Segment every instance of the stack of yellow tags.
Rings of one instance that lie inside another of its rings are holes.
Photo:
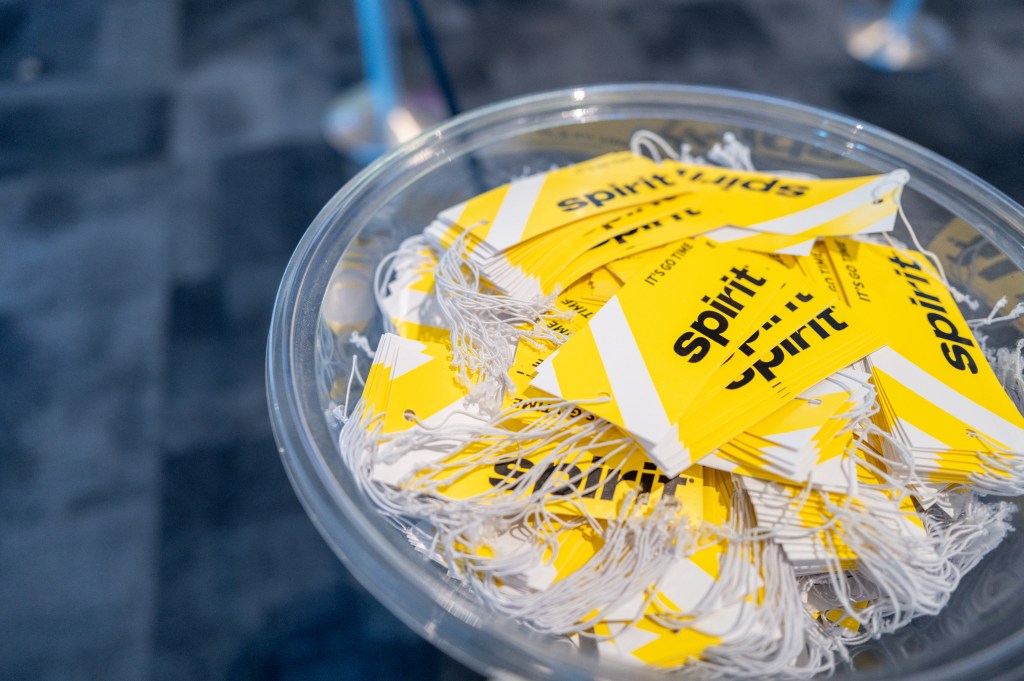
[[[1003,539],[1012,505],[982,502],[977,495],[1024,493],[1024,420],[996,377],[940,273],[924,255],[879,237],[894,228],[906,171],[841,179],[793,177],[699,163],[686,156],[653,160],[633,149],[515,180],[443,211],[380,265],[376,292],[387,332],[381,336],[359,403],[349,414],[339,408],[341,453],[364,489],[419,550],[440,563],[490,608],[546,633],[561,634],[591,654],[662,668],[699,667],[712,674],[812,676],[849,659],[849,647],[942,609],[960,576]]]
[[[902,169],[884,175],[834,180],[796,180],[762,174],[669,161],[658,163],[631,152],[611,153],[577,165],[519,179],[441,212],[424,232],[435,248],[448,248],[460,234],[467,233],[467,258],[496,288],[512,295],[548,294],[619,258],[675,242],[684,237],[702,235],[713,241],[770,253],[807,254],[818,237],[884,232],[893,229],[899,191],[910,177]]]

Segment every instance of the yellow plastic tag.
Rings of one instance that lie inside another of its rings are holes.
[[[637,207],[575,222],[510,247],[483,267],[485,274],[505,291],[523,295],[548,294],[612,260],[670,243],[679,239],[704,233],[715,241],[753,250],[806,254],[817,236],[874,232],[891,229],[896,212],[898,191],[890,188],[883,198],[877,193],[887,187],[901,187],[906,174],[899,171],[890,175],[842,180],[808,180],[816,198],[794,197],[767,192],[751,192],[738,202],[733,194],[705,188]],[[762,180],[749,180],[749,184],[769,186]]]
[[[661,580],[650,587],[649,593],[630,595],[610,611],[600,613],[602,620],[595,628],[595,633],[608,637],[597,645],[602,653],[659,667],[674,667],[699,658],[705,650],[740,632],[743,628],[732,626],[743,611],[736,604],[744,604],[751,594],[741,591],[729,594],[731,602],[707,602],[707,597],[720,575],[720,562],[726,550],[724,544],[712,541],[689,556],[681,556],[668,570]],[[728,519],[732,490],[727,477],[717,475],[713,470],[705,469],[703,474],[704,518],[715,525],[724,524]]]
[[[626,208],[678,193],[662,168],[649,159],[627,152],[615,152],[578,164],[518,179],[443,211],[438,218],[444,231],[438,240],[443,247],[448,247],[463,230],[472,229],[474,237],[496,252],[563,225],[607,211]]]
[[[844,538],[843,522],[835,518],[829,506],[869,512],[873,524],[884,526],[884,530],[896,536],[906,536],[910,541],[919,540],[927,533],[910,496],[901,497],[895,493],[877,490],[861,489],[855,497],[796,486],[762,481],[752,478],[741,478],[750,497],[759,523],[776,529],[776,541],[780,543],[798,574],[811,574],[828,569],[837,561],[841,569],[852,569],[856,567],[857,555]]]
[[[865,201],[843,213],[824,217],[818,225],[793,233],[784,230],[774,231],[746,228],[735,224],[705,233],[706,237],[720,243],[727,243],[735,247],[765,252],[805,256],[809,254],[816,239],[831,236],[847,236],[878,233],[891,231],[894,227],[903,185],[909,177],[904,171],[896,171],[873,183],[869,195],[864,196]]]
[[[553,318],[548,324],[549,329],[562,335],[567,339],[586,324],[600,309],[622,286],[621,282],[607,270],[599,269],[567,289],[554,300],[553,309],[563,314],[559,317]],[[533,378],[539,365],[558,348],[552,341],[532,341],[524,338],[519,341],[513,364],[508,373],[518,392],[522,392]]]
[[[656,458],[669,457],[690,465],[773,412],[794,396],[828,376],[862,358],[886,343],[892,331],[850,314],[849,310],[834,307],[824,311],[755,362],[723,390],[678,417],[671,430],[656,446],[652,455]]]
[[[814,282],[794,276],[774,307],[739,347],[737,352],[726,360],[701,392],[700,400],[710,399],[713,395],[739,375],[751,370],[763,355],[780,345],[786,350],[799,348],[804,328],[818,321],[820,315],[834,305],[837,296]]]
[[[710,224],[720,224],[720,218],[705,214],[698,206],[715,197],[705,194],[689,194],[661,201],[656,205],[640,206],[611,220],[599,219],[575,223],[510,249],[485,266],[486,274],[506,291],[526,295],[532,293],[549,294],[560,288],[564,288],[588,273],[615,259],[634,253],[648,250],[706,231]]]
[[[839,430],[848,422],[839,414],[862,398],[853,396],[854,388],[844,388],[837,382],[827,380],[821,382],[721,446],[714,454],[702,460],[704,464],[736,473],[758,477],[763,473],[770,479],[781,479],[799,483],[806,482],[815,462],[822,461],[824,447],[830,446]],[[845,441],[838,446],[841,453],[845,445]],[[836,452],[829,451],[828,456],[834,456]]]
[[[894,248],[842,239],[824,241],[836,278],[849,304],[875,317],[879,323],[898,329],[886,346],[869,357],[880,399],[880,424],[909,445],[921,458],[921,471],[935,474],[936,481],[967,480],[967,476],[983,469],[977,453],[986,451],[1012,456],[1024,454],[1024,420],[1001,386],[949,292],[922,255]],[[969,466],[951,467],[956,455],[963,455]]]
[[[386,315],[399,337],[433,343],[447,343],[450,334],[436,300],[434,272],[438,259],[430,248],[424,247],[395,265],[396,279],[389,283],[387,293],[379,302],[382,313]]]
[[[588,410],[624,428],[644,443],[656,442],[668,429],[673,415],[682,413],[721,364],[746,341],[755,327],[764,321],[784,286],[800,275],[764,256],[717,246],[701,239],[686,242],[642,279],[633,279],[566,343],[540,366],[532,386],[569,400],[589,400]],[[665,462],[656,460],[663,469],[678,472],[683,468],[665,468]]]
[[[904,170],[880,176],[820,180],[798,179],[669,161],[658,164],[629,152],[616,152],[570,166],[518,179],[443,211],[425,232],[433,244],[445,250],[462,233],[469,231],[469,255],[481,268],[486,277],[507,293],[546,293],[567,285],[595,267],[628,253],[598,247],[621,244],[627,235],[651,248],[699,231],[733,227],[790,236],[822,226],[878,198],[887,189],[906,181]],[[604,261],[581,271],[581,262],[555,281],[560,267],[597,247]],[[644,250],[640,244],[630,248]]]
[[[587,451],[557,457],[558,443],[552,443],[542,451],[527,457],[518,456],[514,449],[500,455],[489,451],[482,461],[478,454],[481,445],[471,445],[442,462],[433,465],[428,473],[403,485],[412,492],[429,489],[431,493],[449,499],[487,503],[500,497],[521,498],[537,494],[542,487],[554,489],[542,501],[548,511],[567,516],[579,516],[585,513],[596,518],[611,519],[621,516],[624,502],[632,493],[645,495],[632,508],[633,512],[642,513],[660,502],[667,495],[678,501],[691,522],[700,522],[702,497],[699,467],[670,478],[661,473],[637,446],[605,445],[598,441]],[[533,484],[523,485],[524,477],[538,466],[539,473],[524,478]]]

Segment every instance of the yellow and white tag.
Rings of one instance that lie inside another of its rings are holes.
[[[687,240],[678,249],[641,279],[635,279],[605,304],[583,329],[578,331],[540,366],[531,386],[572,401],[589,401],[588,410],[622,427],[647,446],[657,442],[668,430],[674,418],[688,407],[722,363],[742,345],[770,311],[787,283],[794,282],[794,273],[766,256],[716,246],[704,240]],[[655,458],[656,462],[670,475],[685,469]]]

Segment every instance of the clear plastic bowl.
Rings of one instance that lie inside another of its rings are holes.
[[[372,271],[380,257],[406,236],[419,232],[438,211],[517,176],[625,148],[634,129],[651,128],[668,139],[689,142],[699,154],[730,130],[751,147],[758,170],[802,170],[829,177],[907,168],[913,177],[904,196],[905,209],[925,244],[934,238],[955,283],[991,304],[1001,293],[1024,298],[1024,210],[980,179],[933,153],[870,125],[827,112],[762,96],[706,88],[648,84],[588,87],[523,97],[465,114],[427,132],[372,164],[341,189],[323,209],[295,249],[278,293],[269,339],[267,373],[269,402],[280,453],[295,488],[318,530],[361,583],[409,626],[443,650],[482,673],[513,675],[527,679],[664,678],[664,674],[580,654],[565,643],[494,615],[417,553],[362,495],[340,460],[335,427],[326,415],[332,399],[342,400],[355,348],[349,341],[350,330],[361,330],[374,345],[382,327],[372,300]],[[1024,654],[1024,533],[1015,532],[963,581],[947,608],[938,617],[924,618],[857,651],[853,669],[841,669],[837,678],[919,680],[1017,678]],[[1000,341],[1006,345],[1021,335],[1016,327],[1004,325]]]

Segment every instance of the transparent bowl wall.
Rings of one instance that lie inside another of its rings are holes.
[[[834,114],[765,97],[713,89],[663,85],[593,86],[525,97],[466,114],[420,136],[371,165],[340,190],[319,214],[297,247],[284,276],[276,304],[268,348],[268,393],[280,452],[296,491],[324,538],[364,586],[410,627],[450,654],[483,673],[509,673],[526,679],[661,678],[665,675],[579,654],[562,641],[535,633],[520,624],[494,616],[413,549],[361,494],[338,457],[336,428],[326,414],[334,399],[340,399],[357,349],[348,341],[351,329],[365,332],[374,346],[382,329],[369,284],[377,261],[404,237],[418,232],[440,210],[520,175],[626,148],[633,130],[648,127],[670,140],[689,142],[699,154],[730,130],[752,148],[755,166],[763,170],[801,170],[828,177],[907,168],[913,177],[903,198],[907,213],[924,243],[934,238],[954,282],[990,303],[1003,293],[1019,300],[1024,289],[1024,214],[1020,206],[966,171],[926,150],[872,126]],[[992,678],[1011,673],[1024,657],[1024,534],[1016,532],[965,579],[941,615],[917,620],[910,627],[858,649],[854,669],[841,669],[838,678],[923,680]],[[996,339],[1005,345],[1021,335],[1017,328],[1005,324]]]

